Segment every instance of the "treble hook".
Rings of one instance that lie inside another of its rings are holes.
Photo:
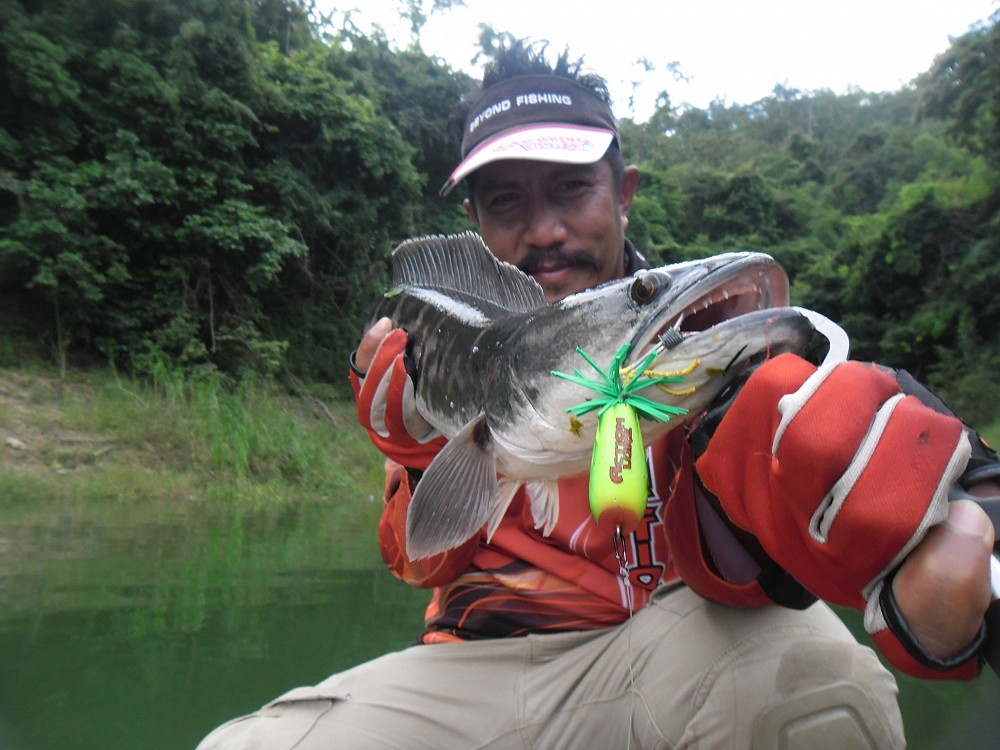
[[[626,544],[626,540],[620,525],[617,525],[613,538],[614,552],[619,565],[619,573],[622,577],[627,586],[629,582],[627,567],[628,569],[628,562]]]

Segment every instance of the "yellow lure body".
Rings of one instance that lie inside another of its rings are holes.
[[[592,458],[589,490],[591,511],[599,526],[612,533],[620,529],[622,533],[629,533],[637,527],[645,513],[649,490],[648,472],[637,410],[624,402],[608,406],[599,419]]]

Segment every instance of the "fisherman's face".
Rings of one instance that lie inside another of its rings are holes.
[[[523,160],[495,161],[478,169],[473,184],[471,200],[467,200],[465,206],[471,220],[476,224],[489,247],[497,257],[515,265],[539,281],[550,304],[576,292],[622,276],[624,272],[623,248],[629,213],[639,178],[639,171],[633,167],[626,168],[621,188],[617,190],[611,166],[604,158],[593,164],[575,165]]]

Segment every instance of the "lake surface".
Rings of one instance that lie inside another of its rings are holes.
[[[214,725],[255,708],[291,687],[318,681],[334,671],[410,643],[420,629],[426,592],[413,591],[393,578],[379,563],[371,521],[346,524],[340,508],[316,507],[278,513],[238,513],[192,508],[150,521],[149,514],[122,507],[118,513],[57,511],[40,520],[35,507],[20,522],[8,509],[0,521],[0,750],[190,750]]]
[[[191,750],[210,729],[234,716],[248,712],[291,687],[313,683],[342,668],[409,644],[419,631],[426,593],[411,590],[391,577],[380,564],[374,541],[375,508],[345,514],[343,504],[270,512],[247,512],[194,506],[162,512],[128,506],[53,510],[32,506],[0,511],[0,750]],[[971,686],[901,680],[902,702],[912,748],[1000,748],[1000,682],[991,672]]]

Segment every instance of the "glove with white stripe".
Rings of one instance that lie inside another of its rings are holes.
[[[392,327],[388,319],[383,319],[374,324],[361,344],[382,335],[366,372],[360,369],[356,361],[358,354],[352,356],[350,377],[357,401],[359,422],[368,432],[371,439],[383,454],[408,468],[422,470],[427,467],[445,441],[438,431],[426,421],[416,408],[414,392],[416,374],[407,353],[409,339],[406,330]]]
[[[892,633],[883,613],[882,590],[887,580],[933,525],[946,518],[949,489],[960,479],[972,453],[967,427],[954,415],[931,408],[918,397],[904,394],[895,372],[852,360],[816,366],[788,353],[761,364],[726,408],[720,422],[710,411],[712,434],[696,463],[698,476],[736,526],[755,535],[768,555],[812,593],[829,602],[865,610],[865,625],[879,644]],[[976,652],[971,646],[963,661],[968,664]],[[889,646],[893,661],[903,653]],[[953,669],[951,662],[938,668]]]

